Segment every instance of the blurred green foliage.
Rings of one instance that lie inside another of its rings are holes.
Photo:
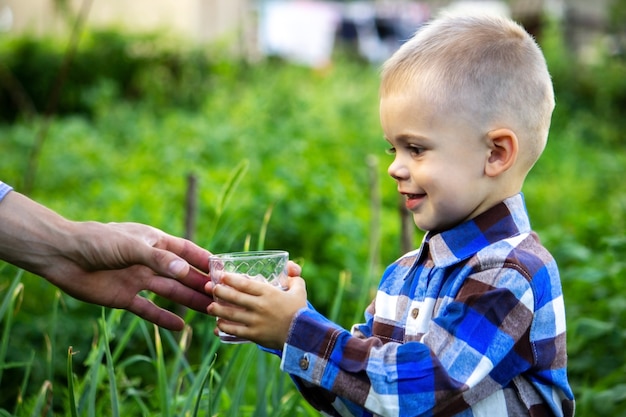
[[[0,38],[0,62],[18,81],[40,115],[33,117],[20,112],[4,83],[0,87],[0,128],[2,180],[21,189],[38,136],[43,134],[31,196],[73,220],[142,221],[178,235],[184,234],[186,178],[193,173],[199,185],[195,242],[215,252],[239,249],[248,244],[289,250],[293,259],[303,264],[311,302],[323,312],[336,311],[338,323],[350,327],[356,311],[362,311],[361,291],[372,292],[383,267],[400,255],[397,197],[393,181],[385,175],[388,162],[377,115],[378,69],[337,57],[332,68],[313,70],[273,60],[250,63],[227,58],[223,51],[211,47],[195,48],[155,35],[130,35],[112,30],[85,34],[74,57],[52,119],[42,118],[63,61],[64,45],[53,39]],[[624,59],[602,50],[600,62],[582,65],[568,52],[557,25],[550,26],[541,40],[555,84],[557,103],[548,147],[529,177],[524,190],[533,225],[557,259],[561,268],[567,311],[571,382],[577,395],[579,415],[620,415],[626,413],[624,345],[626,341],[626,242],[626,186],[623,181],[626,86]],[[65,358],[68,345],[86,353],[74,359],[75,365],[86,359],[99,310],[63,296],[58,298],[50,285],[26,273],[22,279],[25,294],[12,327],[7,363],[29,362],[33,351],[44,352],[51,323],[57,328],[54,356]],[[382,199],[380,261],[373,271],[368,270],[369,242],[376,234],[370,225],[372,188],[367,157],[380,157],[376,170]],[[204,316],[191,317],[194,336],[189,358],[199,358],[211,337],[212,322]],[[30,392],[40,387],[43,380],[65,378],[65,362],[43,368],[32,366]],[[217,205],[225,185],[242,164],[248,167],[223,213]],[[16,398],[16,388],[6,386],[7,374],[20,381],[19,366],[4,372],[0,407]],[[268,209],[272,215],[264,242],[259,242],[259,232]],[[1,291],[17,272],[7,266],[1,271]],[[333,304],[341,276],[348,278],[340,303]],[[143,344],[127,343],[128,354],[140,354]],[[147,379],[139,365],[132,372],[133,381]],[[48,306],[58,302],[62,311],[51,319]],[[255,401],[254,391],[244,402]]]

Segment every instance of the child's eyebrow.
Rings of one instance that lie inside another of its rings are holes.
[[[392,139],[396,142],[404,144],[415,141],[425,142],[426,141],[430,141],[425,137],[420,135],[416,135],[403,133],[396,136]]]

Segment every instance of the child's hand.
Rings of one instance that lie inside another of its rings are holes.
[[[231,305],[221,305],[215,302],[208,305],[207,312],[224,320],[217,321],[219,329],[229,334],[247,339],[268,348],[275,349],[282,349],[287,338],[291,322],[297,311],[307,305],[306,289],[304,280],[298,276],[293,276],[293,271],[290,267],[290,275],[288,283],[289,288],[285,291],[265,283],[248,279],[239,274],[231,273],[225,273],[221,285],[214,287],[213,292],[216,298]]]

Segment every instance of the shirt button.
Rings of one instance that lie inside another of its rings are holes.
[[[418,308],[414,308],[411,312],[411,315],[413,319],[416,319],[417,318],[419,313],[419,309]]]
[[[300,369],[306,371],[308,368],[310,363],[309,359],[307,355],[305,355],[300,359],[299,364]]]

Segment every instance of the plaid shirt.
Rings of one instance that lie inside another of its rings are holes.
[[[351,333],[329,321],[310,307],[298,312],[283,350],[281,368],[291,375],[306,399],[325,414],[347,416],[486,416],[490,417],[535,416],[572,416],[574,411],[573,395],[567,380],[566,359],[565,314],[561,287],[556,263],[531,230],[522,194],[518,194],[504,201],[476,218],[445,232],[427,235],[419,249],[404,256],[386,269],[375,299],[365,312],[366,323],[354,326]]]
[[[0,181],[0,201],[13,189],[12,187]]]

